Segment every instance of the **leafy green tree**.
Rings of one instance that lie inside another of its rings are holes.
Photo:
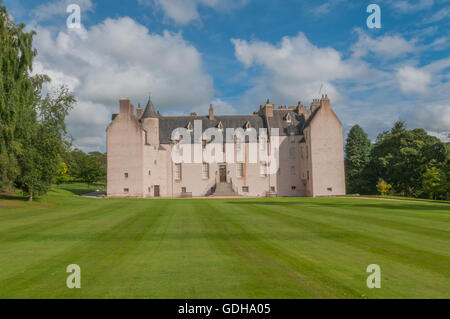
[[[58,170],[57,174],[54,179],[54,183],[58,185],[62,184],[67,183],[70,181],[70,177],[68,173],[68,168],[67,164],[63,161],[61,161],[60,166],[60,167]]]
[[[447,184],[447,180],[446,176],[444,172],[435,167],[430,167],[432,168],[427,169],[423,176],[423,190],[429,194],[430,198],[437,199],[437,196],[446,192]]]
[[[375,178],[382,178],[392,185],[395,192],[401,192],[406,196],[411,196],[421,191],[422,187],[422,177],[428,167],[429,163],[435,163],[440,166],[444,164],[446,160],[446,150],[444,145],[438,138],[428,135],[426,131],[422,129],[407,130],[403,122],[397,122],[389,132],[382,132],[378,137],[371,154],[372,160],[370,168],[372,172],[372,181]]]
[[[40,98],[39,94],[43,83],[49,79],[42,75],[31,76],[33,59],[37,55],[32,46],[34,32],[24,32],[25,24],[15,24],[4,6],[0,6],[0,67],[1,71],[0,84],[0,187],[12,187],[13,181],[20,172],[17,156],[23,154],[25,147],[23,138],[33,133],[33,129],[29,129],[28,125],[34,125],[36,113],[34,109]]]
[[[77,152],[77,158],[72,169],[72,173],[80,180],[88,184],[88,188],[93,184],[100,181],[104,178],[106,173],[100,161],[94,156],[88,155],[83,152]]]
[[[20,173],[16,180],[16,186],[29,196],[30,201],[33,200],[33,196],[43,194],[47,192],[58,173],[61,163],[61,155],[65,149],[65,140],[67,133],[65,119],[72,108],[75,101],[73,96],[64,85],[55,92],[51,94],[47,94],[45,98],[40,101],[35,111],[35,118],[31,120],[26,134],[22,139],[26,147],[17,157],[20,169]]]
[[[359,125],[356,125],[351,128],[346,140],[345,151],[345,164],[346,176],[347,192],[351,194],[358,193],[365,193],[369,192],[369,186],[365,172],[370,161],[371,143],[367,135]]]

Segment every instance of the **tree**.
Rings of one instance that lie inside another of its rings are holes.
[[[365,175],[365,171],[370,161],[371,143],[367,135],[359,125],[356,125],[351,128],[346,140],[345,151],[345,166],[346,176],[347,192],[351,194],[358,193],[365,193],[369,192],[369,186],[367,182],[367,178]]]
[[[82,181],[88,184],[88,188],[94,183],[100,181],[106,174],[104,169],[99,160],[94,156],[88,155],[83,152],[77,154],[78,156],[76,162],[74,162],[74,166],[72,170],[73,174]]]
[[[380,179],[376,186],[376,187],[378,191],[381,195],[385,195],[388,194],[388,193],[392,187],[393,186],[389,184],[384,181],[385,180]]]
[[[62,87],[54,93],[49,93],[43,99],[41,94],[44,83],[51,81],[46,75],[39,75],[31,76],[32,72],[33,60],[37,53],[33,48],[32,43],[35,32],[24,33],[25,24],[15,24],[10,17],[5,7],[0,5],[0,66],[1,70],[0,87],[0,188],[7,185],[10,189],[13,184],[27,194],[32,201],[34,194],[40,195],[46,192],[57,174],[60,164],[60,159],[65,147],[66,129],[65,120],[76,99],[70,94],[67,88]]]
[[[39,93],[44,82],[49,78],[42,75],[31,76],[33,59],[37,55],[32,46],[34,32],[24,33],[25,24],[14,24],[4,6],[0,6],[0,67],[1,71],[0,86],[0,187],[12,187],[13,181],[20,172],[17,155],[24,152],[25,146],[21,138],[33,132],[25,132],[29,129],[28,125],[33,125],[35,114],[34,109],[40,98]]]
[[[422,129],[407,130],[403,122],[397,122],[389,132],[384,132],[379,135],[372,151],[370,168],[372,172],[372,179],[375,177],[384,179],[391,185],[396,192],[401,192],[406,196],[410,196],[416,194],[422,190],[422,177],[428,167],[429,163],[435,163],[440,166],[444,164],[446,159],[446,148],[438,138],[428,135],[426,131]]]
[[[446,192],[447,184],[447,180],[446,176],[444,172],[435,167],[427,169],[423,176],[423,188],[425,192],[429,194],[430,198],[437,199],[437,196]]]
[[[20,169],[20,173],[15,182],[16,186],[29,196],[29,201],[33,200],[33,196],[43,194],[47,192],[58,173],[61,163],[61,155],[65,149],[65,140],[67,133],[65,119],[76,101],[67,88],[63,86],[58,89],[55,93],[47,94],[45,98],[41,100],[37,106],[35,119],[31,121],[26,134],[23,139],[25,147],[23,151],[17,157]]]
[[[68,173],[68,168],[67,164],[63,161],[61,161],[60,166],[60,167],[57,174],[54,179],[54,183],[58,185],[66,183],[70,181],[70,177]]]

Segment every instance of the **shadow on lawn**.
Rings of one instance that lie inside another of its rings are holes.
[[[398,201],[394,204],[385,200],[377,200],[377,202],[366,203],[332,203],[320,202],[306,201],[308,202],[300,201],[236,201],[228,201],[227,204],[250,205],[275,206],[296,206],[315,208],[315,207],[344,208],[356,209],[375,208],[393,210],[410,210],[425,211],[448,210],[449,208],[448,204],[444,203],[421,202],[420,204],[414,202]]]
[[[75,195],[80,195],[92,192],[93,192],[97,189],[95,187],[93,188],[79,188],[75,187],[66,186],[62,187],[58,187],[57,189],[63,190],[71,193]]]
[[[14,195],[0,194],[0,200],[9,200],[24,201],[28,201],[28,197],[19,195]]]

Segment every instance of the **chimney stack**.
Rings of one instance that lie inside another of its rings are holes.
[[[273,113],[275,106],[275,104],[271,104],[269,99],[267,99],[266,104],[265,103],[263,110],[264,108],[264,115],[267,117],[265,118],[272,117],[273,117]]]
[[[321,106],[320,100],[318,99],[313,99],[312,103],[310,108],[312,112],[313,111],[317,109],[317,108]]]
[[[140,120],[142,116],[143,112],[143,111],[140,104],[139,104],[137,109],[136,110],[136,116],[138,120]]]
[[[322,95],[322,100],[321,98],[320,103],[321,107],[331,107],[330,99],[326,96],[328,95]]]
[[[212,104],[210,104],[209,113],[209,120],[214,120],[214,110]]]
[[[130,101],[130,100],[126,98],[121,98],[119,102],[120,107],[119,110],[119,114],[124,114],[122,115],[128,114],[131,106]]]

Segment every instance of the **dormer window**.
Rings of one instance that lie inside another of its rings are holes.
[[[247,131],[248,130],[251,128],[251,125],[249,121],[247,121],[244,127]]]
[[[194,130],[193,129],[192,123],[190,121],[187,126],[187,130],[190,131]]]
[[[290,113],[287,114],[285,119],[287,123],[292,123],[292,117]]]
[[[218,127],[219,130],[222,131],[223,131],[224,127],[222,122],[219,122]]]

